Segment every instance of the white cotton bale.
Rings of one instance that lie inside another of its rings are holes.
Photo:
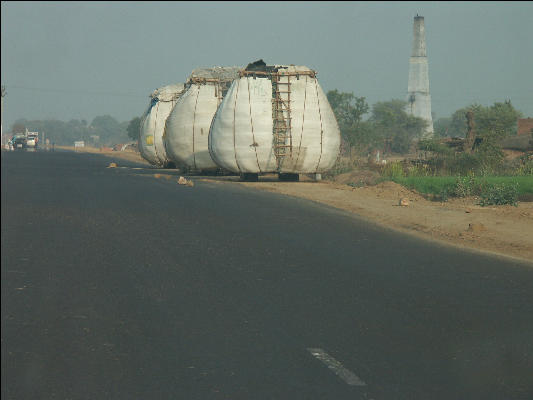
[[[211,157],[221,167],[233,172],[242,173],[266,173],[270,172],[291,173],[322,173],[332,168],[340,152],[340,133],[338,125],[328,100],[317,81],[315,72],[304,66],[271,66],[262,71],[243,71],[240,78],[234,81],[227,95],[219,106],[211,127],[209,136]],[[275,145],[274,134],[276,130],[274,120],[283,118],[285,142]],[[285,109],[279,112],[274,112],[275,105],[283,102]],[[285,155],[279,155],[283,146],[287,149]]]
[[[179,83],[165,86],[155,90],[151,95],[151,101],[149,106],[141,118],[140,126],[139,149],[141,156],[153,165],[159,166],[163,166],[167,165],[169,161],[164,144],[163,137],[164,129],[166,120],[179,97],[184,89],[184,84]]]
[[[256,172],[273,171],[276,167],[276,161],[272,146],[272,102],[271,98],[272,86],[270,79],[254,79],[250,77],[244,77],[235,81],[220,105],[215,116],[210,132],[210,148],[211,156],[220,167],[233,172]]]
[[[184,92],[176,104],[166,121],[164,139],[168,157],[179,166],[185,167],[197,170],[204,170],[217,169],[218,167],[212,159],[209,153],[208,146],[209,129],[217,109],[232,81],[239,76],[239,67],[215,67],[197,69],[193,71],[186,84]]]

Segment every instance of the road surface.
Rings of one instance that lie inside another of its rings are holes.
[[[191,187],[177,185],[177,175],[171,180],[154,177],[155,170],[121,160],[118,168],[106,168],[111,159],[97,155],[62,152],[3,152],[1,165],[2,253],[2,399],[468,399],[533,399],[533,265],[459,250],[389,231],[327,206],[235,185],[200,182]]]

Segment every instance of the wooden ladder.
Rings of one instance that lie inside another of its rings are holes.
[[[292,140],[291,129],[292,127],[290,103],[291,99],[291,87],[290,76],[281,74],[277,72],[272,74],[273,108],[273,148],[277,163],[278,170],[282,169],[283,161],[286,156],[292,156]]]

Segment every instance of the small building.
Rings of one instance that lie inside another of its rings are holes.
[[[526,134],[524,135],[531,134],[532,131],[533,133],[533,118],[525,118],[521,119],[518,119],[517,126],[517,135],[521,135]]]

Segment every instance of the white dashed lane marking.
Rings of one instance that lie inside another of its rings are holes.
[[[341,363],[328,354],[323,350],[319,348],[308,348],[307,350],[315,357],[321,361],[332,371],[349,385],[356,386],[366,386],[366,383],[359,378],[359,377],[349,370],[344,367]]]

